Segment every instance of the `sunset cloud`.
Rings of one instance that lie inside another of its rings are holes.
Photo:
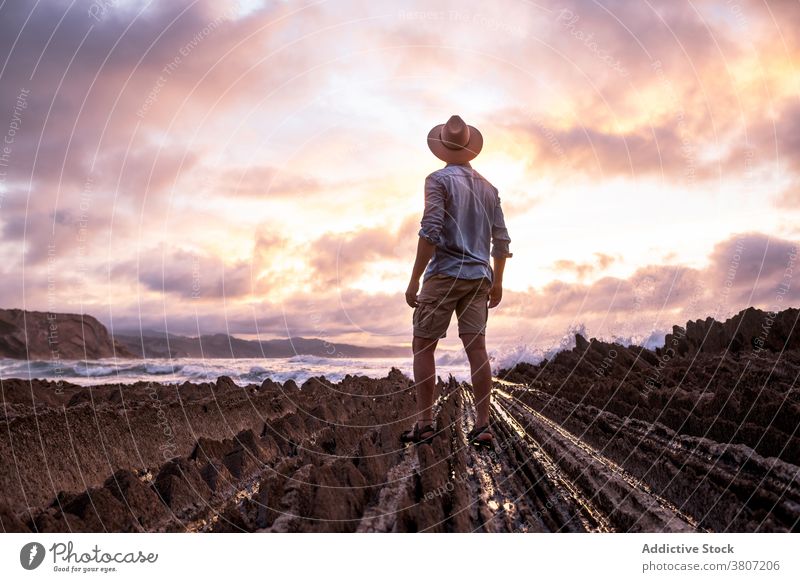
[[[491,320],[490,331],[500,344],[553,342],[579,322],[592,333],[643,339],[692,317],[773,304],[791,250],[800,239],[800,106],[797,101],[800,11],[796,2],[562,2],[344,2],[303,5],[272,1],[251,9],[230,10],[215,2],[112,3],[99,12],[93,1],[5,4],[0,9],[0,136],[11,140],[0,158],[0,296],[3,306],[90,312],[119,328],[155,327],[183,333],[228,331],[249,336],[323,335],[356,343],[408,343],[411,313],[403,300],[417,241],[425,176],[442,165],[426,149],[428,129],[455,112],[482,129],[486,146],[474,166],[499,188],[512,241],[503,303]],[[785,299],[798,302],[794,284]]]

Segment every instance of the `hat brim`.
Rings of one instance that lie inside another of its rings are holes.
[[[475,158],[480,152],[483,146],[483,137],[479,130],[469,124],[470,140],[463,148],[455,149],[446,146],[440,139],[440,132],[444,124],[439,124],[431,129],[427,138],[428,147],[436,157],[448,163],[462,163],[467,162]]]

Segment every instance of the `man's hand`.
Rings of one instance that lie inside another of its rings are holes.
[[[489,291],[489,297],[488,308],[493,308],[500,304],[502,297],[503,291],[502,287],[502,283],[496,281],[492,286]]]
[[[416,257],[409,283],[405,296],[408,306],[416,308],[418,305],[417,295],[420,286],[419,281],[431,259],[435,250],[435,246],[424,238],[419,237],[418,241]]]
[[[411,307],[416,308],[418,305],[417,295],[419,290],[419,279],[411,279],[405,293],[406,303]]]

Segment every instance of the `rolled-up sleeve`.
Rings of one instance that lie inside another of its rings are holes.
[[[445,208],[446,190],[443,184],[438,180],[431,176],[427,176],[425,183],[425,207],[421,223],[421,228],[418,235],[434,245],[439,244],[442,229],[445,217]]]
[[[497,195],[492,226],[492,245],[491,256],[497,258],[509,258],[513,256],[509,249],[511,240],[505,224],[504,216],[499,195]]]

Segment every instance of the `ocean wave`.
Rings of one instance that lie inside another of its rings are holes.
[[[167,364],[145,364],[142,369],[148,374],[158,375],[165,374],[171,374],[181,372],[183,365]],[[130,371],[139,371],[134,369]]]
[[[461,351],[462,352],[450,352],[437,355],[436,360],[436,364],[441,366],[464,365],[468,365],[468,360],[465,352]]]
[[[105,365],[98,362],[82,361],[75,364],[72,368],[75,374],[79,376],[92,377],[104,377],[113,375],[118,369],[114,366]]]
[[[24,361],[8,359],[2,359],[0,363],[1,376],[4,378],[19,377],[28,377],[28,372],[39,372],[49,370],[50,362],[32,361]]]
[[[337,364],[343,366],[353,363],[357,363],[360,365],[367,365],[371,362],[399,362],[411,358],[398,357],[376,358],[368,357],[364,358],[352,357],[346,357],[340,356],[330,357],[314,355],[297,355],[284,360],[290,363],[298,363],[312,365],[324,365]],[[273,361],[269,359],[265,361]]]
[[[276,381],[281,381],[274,377],[276,374],[270,369],[260,366],[251,366],[249,370],[239,377],[250,382],[254,382],[259,383],[263,382],[266,378],[271,377]]]
[[[568,326],[564,333],[548,347],[538,347],[525,343],[520,343],[492,352],[491,357],[493,370],[510,369],[518,363],[538,364],[545,359],[550,360],[559,352],[574,349],[576,345],[575,335],[579,334],[588,339],[586,325],[581,322]]]
[[[412,358],[328,358],[317,356],[304,355],[288,358],[262,359],[258,358],[240,359],[185,358],[167,359],[120,359],[41,361],[0,360],[0,378],[34,378],[66,381],[77,384],[88,385],[113,382],[127,384],[143,381],[156,381],[161,383],[214,382],[221,376],[227,376],[240,385],[259,384],[268,378],[281,383],[292,380],[300,386],[310,378],[324,376],[328,381],[337,382],[347,375],[381,378],[386,376],[391,368],[397,368],[410,377],[412,373]],[[451,374],[459,380],[469,380],[469,366],[464,351],[442,352],[437,359],[437,374],[444,378]],[[502,362],[512,364],[522,359],[530,359],[526,350],[507,351],[502,356]],[[495,354],[493,369],[499,361]]]
[[[344,362],[344,360],[337,358],[329,358],[320,356],[308,355],[297,355],[288,359],[288,363],[296,363],[317,365],[330,363],[331,361],[335,361]]]
[[[212,368],[211,366],[204,364],[188,364],[183,366],[181,372],[181,376],[188,380],[205,380],[216,379],[217,377],[225,375],[230,376],[231,374],[224,371],[215,366]]]
[[[537,364],[543,360],[545,356],[541,349],[534,348],[526,344],[520,344],[511,347],[502,349],[492,353],[490,358],[492,363],[492,368],[496,371],[503,369],[511,369],[517,364],[523,362]]]

